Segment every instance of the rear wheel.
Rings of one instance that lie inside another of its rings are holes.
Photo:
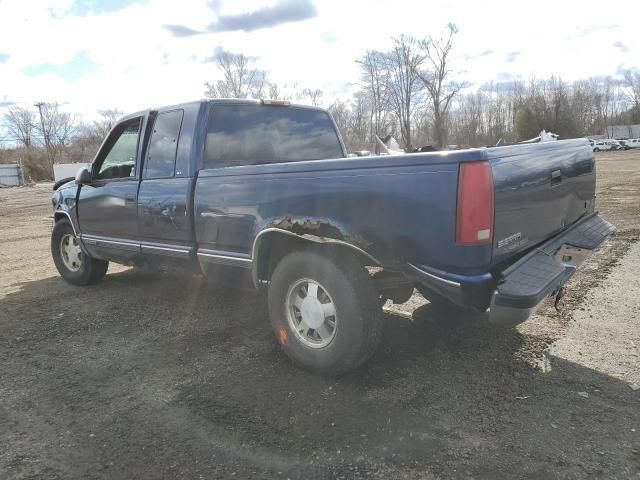
[[[79,244],[78,240],[70,223],[66,218],[57,222],[54,226],[51,239],[51,250],[55,265],[61,276],[68,282],[75,285],[89,285],[95,283],[104,277],[108,268],[108,262],[90,257],[83,252]]]
[[[312,371],[326,375],[340,375],[360,365],[370,358],[379,342],[382,324],[381,311],[377,303],[377,295],[370,277],[366,270],[354,261],[339,261],[312,251],[297,251],[286,256],[278,263],[271,277],[268,294],[269,312],[273,330],[284,352],[297,364]]]

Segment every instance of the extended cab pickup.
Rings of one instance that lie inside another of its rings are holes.
[[[275,335],[284,350],[296,363],[325,374],[340,374],[366,361],[376,348],[381,330],[381,301],[405,302],[416,287],[432,303],[487,312],[490,321],[511,325],[524,321],[544,298],[558,293],[586,256],[616,230],[595,212],[595,158],[587,139],[488,148],[389,156],[349,157],[330,114],[321,109],[267,101],[211,100],[143,111],[124,117],[107,136],[89,169],[80,169],[74,181],[64,184],[53,193],[54,225],[51,244],[54,261],[61,275],[71,283],[86,286],[104,277],[109,262],[174,271],[200,272],[210,279],[240,287],[267,289],[269,314]]]

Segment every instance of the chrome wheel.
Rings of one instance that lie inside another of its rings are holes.
[[[330,344],[337,332],[337,317],[334,301],[326,289],[316,281],[309,279],[299,279],[288,290],[286,310],[289,324],[291,329],[303,343],[313,348],[323,348]]]
[[[60,243],[60,256],[65,267],[72,272],[76,272],[80,270],[82,266],[82,252],[75,236],[70,234],[66,234],[62,236]]]

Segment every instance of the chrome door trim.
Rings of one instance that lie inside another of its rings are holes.
[[[204,249],[202,248],[198,250],[198,253],[204,256],[214,257],[221,258],[229,258],[250,261],[252,261],[250,255],[238,252],[216,250]]]
[[[124,250],[129,251],[134,251],[140,249],[140,243],[125,240],[121,239],[115,239],[108,237],[95,236],[91,235],[81,234],[80,237],[87,245],[93,245]]]
[[[199,249],[197,255],[199,260],[208,263],[213,263],[246,268],[251,268],[253,261],[247,254],[244,254],[232,252],[226,252],[214,250]]]
[[[186,258],[191,256],[193,248],[179,245],[138,242],[131,240],[82,234],[80,237],[86,244],[106,247],[111,248],[116,248],[129,251],[141,249],[142,253],[152,254],[156,254]]]
[[[192,248],[180,246],[178,245],[150,243],[141,243],[142,254],[154,254],[163,255],[181,258],[189,258],[192,252]]]

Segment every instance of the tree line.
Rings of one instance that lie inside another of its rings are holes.
[[[404,35],[392,39],[390,50],[369,50],[356,60],[361,72],[357,90],[349,100],[326,101],[321,89],[299,89],[296,84],[280,85],[269,80],[266,72],[253,66],[254,60],[249,57],[220,50],[214,57],[220,77],[217,81],[205,83],[205,95],[210,98],[267,98],[296,101],[302,103],[328,106],[350,150],[374,149],[376,137],[394,136],[407,151],[426,145],[442,148],[449,146],[472,147],[511,143],[536,137],[543,129],[556,133],[563,139],[600,134],[610,125],[640,123],[640,70],[627,70],[622,79],[603,76],[568,82],[557,76],[489,82],[473,88],[457,69],[454,44],[458,28],[448,23],[443,36],[431,36],[419,39]]]
[[[103,110],[98,112],[98,119],[91,122],[80,122],[77,115],[64,111],[58,103],[42,103],[34,104],[34,108],[16,106],[9,108],[0,119],[0,126],[4,127],[0,132],[0,146],[9,144],[12,148],[0,149],[0,163],[22,161],[27,169],[28,175],[37,180],[49,178],[53,178],[53,164],[61,162],[88,162],[92,160],[102,141],[124,112],[117,110]]]
[[[607,126],[640,123],[640,70],[627,70],[623,78],[599,77],[567,82],[558,77],[521,79],[490,82],[480,86],[472,86],[459,71],[455,53],[456,25],[448,24],[442,35],[417,38],[404,35],[391,39],[391,47],[385,51],[369,50],[356,60],[361,72],[355,92],[348,100],[328,99],[320,88],[303,88],[297,83],[280,83],[269,81],[268,72],[255,67],[255,59],[244,54],[217,50],[213,58],[218,72],[215,80],[204,83],[205,95],[210,98],[268,98],[329,107],[350,151],[375,149],[376,137],[394,136],[408,152],[427,144],[441,149],[448,146],[473,147],[510,143],[536,137],[542,129],[556,133],[563,139],[603,133]],[[65,111],[56,103],[41,103],[35,108],[16,106],[8,109],[0,120],[0,141],[26,151],[44,156],[50,175],[57,161],[90,161],[108,132],[122,114],[119,110],[100,110],[97,121],[80,122],[77,116]],[[0,149],[0,162],[8,151]]]

